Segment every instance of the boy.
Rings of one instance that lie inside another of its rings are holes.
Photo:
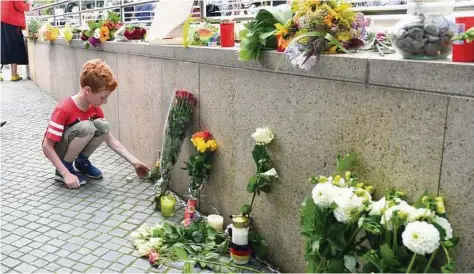
[[[104,115],[100,105],[107,103],[107,98],[116,88],[118,83],[110,68],[101,59],[94,59],[85,63],[80,74],[80,83],[81,87],[78,93],[68,98],[56,106],[54,110],[43,140],[43,150],[46,156],[56,168],[55,179],[66,183],[69,188],[77,188],[86,183],[84,174],[91,178],[102,178],[102,172],[88,161],[89,156],[105,141],[108,146],[132,165],[135,169],[138,176],[143,177],[148,173],[149,167],[131,154],[109,131],[109,123],[104,119]]]

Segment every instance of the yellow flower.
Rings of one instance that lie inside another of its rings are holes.
[[[108,41],[106,40],[110,39],[109,33],[109,29],[105,26],[102,26],[100,29],[100,41],[103,42]]]
[[[217,142],[214,140],[210,140],[205,143],[207,143],[207,147],[212,151],[215,151],[217,148]]]
[[[334,47],[331,47],[328,51],[329,54],[336,54],[337,48],[337,46],[332,46]]]
[[[199,152],[204,153],[207,149],[207,145],[205,140],[201,137],[196,137],[191,139],[193,143],[193,144]]]
[[[345,31],[341,32],[336,35],[336,39],[341,42],[345,42],[350,40],[351,38],[351,36],[350,31]]]
[[[331,15],[329,14],[325,17],[324,22],[327,25],[325,26],[332,27],[333,25],[333,21],[334,17]]]
[[[161,164],[159,160],[155,163],[155,166],[159,168]]]
[[[288,29],[283,25],[279,23],[275,24],[276,29],[276,33],[274,34],[279,35],[277,34],[284,36],[282,35],[287,35],[288,33]]]

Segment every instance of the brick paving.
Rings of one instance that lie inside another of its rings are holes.
[[[161,221],[161,214],[154,211],[150,203],[153,192],[152,185],[135,179],[130,183],[125,182],[127,177],[135,177],[134,169],[124,160],[105,146],[101,146],[91,157],[91,161],[104,171],[104,179],[90,181],[78,190],[70,190],[61,183],[53,181],[55,168],[43,155],[41,144],[45,129],[56,101],[30,81],[11,82],[4,80],[1,84],[1,121],[7,120],[7,124],[1,128],[1,171],[0,180],[1,202],[1,273],[12,272],[48,272],[65,273],[76,272],[87,273],[110,272],[136,273],[145,272],[157,272],[180,273],[178,269],[170,267],[151,268],[147,260],[138,257],[129,240],[129,233],[144,223],[154,224]],[[170,221],[178,221],[182,216],[182,209],[178,214]]]

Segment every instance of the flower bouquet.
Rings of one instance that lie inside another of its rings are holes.
[[[376,32],[369,32],[368,35],[367,42],[368,40],[365,50],[369,50],[371,51],[378,52],[382,57],[386,54],[390,54],[395,52],[392,47],[391,41],[389,36],[385,33],[381,32],[374,33]]]
[[[186,207],[184,225],[188,226],[192,223],[194,209],[196,206],[200,197],[199,193],[205,183],[207,183],[212,168],[211,159],[217,148],[217,144],[210,133],[206,131],[202,131],[194,134],[191,140],[198,153],[190,156],[188,161],[183,163],[187,166],[183,169],[188,171],[188,174],[191,178],[189,185],[189,190],[190,198]]]
[[[49,22],[45,22],[38,32],[38,37],[40,41],[55,41],[59,35],[60,33],[59,28],[57,27],[53,27]]]
[[[106,20],[100,21],[88,21],[88,30],[83,31],[81,36],[81,40],[85,41],[84,45],[87,50],[91,46],[96,47],[100,45],[100,43],[113,40],[115,33],[122,25],[120,22],[120,17],[116,14],[110,11]]]
[[[154,183],[156,210],[160,209],[160,198],[167,192],[171,177],[171,172],[178,159],[181,148],[183,142],[192,119],[193,109],[197,102],[197,101],[193,94],[187,91],[178,90],[175,94],[173,98],[172,98],[164,131],[163,143],[159,163],[159,176],[151,174],[149,177],[160,178]]]
[[[307,272],[314,273],[328,272],[399,273],[421,272],[425,273],[454,272],[456,264],[453,258],[453,248],[458,244],[458,238],[453,238],[453,230],[446,216],[446,211],[443,197],[435,197],[425,194],[411,206],[405,199],[405,193],[394,189],[387,192],[384,197],[374,202],[371,195],[375,189],[362,183],[351,170],[356,160],[354,154],[349,154],[343,157],[338,157],[338,172],[331,177],[313,176],[309,181],[315,185],[312,191],[312,198],[306,198],[301,207],[301,235],[306,238],[305,251],[305,259],[307,263]],[[446,262],[439,270],[434,262],[440,249],[444,251]]]
[[[343,52],[347,53],[349,49],[356,49],[364,45],[363,39],[365,38],[366,32],[365,28],[370,22],[361,13],[357,13],[352,10],[351,4],[336,0],[320,1],[295,0],[291,3],[294,14],[293,18],[284,24],[276,24],[277,30],[276,35],[286,41],[287,47],[285,52],[291,61],[291,64],[306,70],[311,69],[317,62],[319,55],[324,54],[334,54],[339,52]]]
[[[125,31],[123,35],[126,38],[130,41],[140,41],[144,39],[146,35],[146,29],[142,28],[144,27],[134,26],[126,26],[125,29]]]
[[[41,26],[39,21],[34,19],[31,19],[28,24],[27,31],[28,29],[28,38],[33,41],[38,38],[38,36],[39,30]]]

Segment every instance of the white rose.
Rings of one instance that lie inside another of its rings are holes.
[[[141,234],[139,232],[135,231],[130,234],[130,238],[133,240],[137,240],[142,238]]]
[[[258,144],[268,144],[273,140],[274,136],[272,132],[268,127],[264,127],[266,128],[257,128],[255,133],[254,133],[251,135],[257,143]]]
[[[435,216],[433,219],[434,222],[443,228],[446,234],[444,239],[447,240],[448,240],[452,239],[453,235],[453,231],[452,227],[450,223],[447,219],[443,217]]]
[[[440,235],[438,230],[431,224],[424,222],[417,221],[408,224],[402,234],[403,243],[408,249],[417,254],[422,255],[431,254],[439,247],[440,243]]]
[[[152,249],[148,243],[144,243],[146,244],[143,244],[138,247],[138,251],[142,257],[149,256],[150,252],[151,254]]]
[[[137,248],[142,245],[147,243],[146,242],[146,241],[142,239],[138,239],[133,241],[133,245]]]
[[[162,242],[163,242],[161,238],[155,237],[153,237],[149,239],[149,242],[152,248],[158,249],[162,244]]]
[[[278,177],[278,175],[275,169],[273,168],[265,172],[260,174],[260,175],[269,177],[271,176]]]
[[[151,231],[150,226],[149,228],[148,224],[143,224],[143,225],[139,227],[137,231],[143,236],[141,237],[146,237],[150,235]]]
[[[100,39],[100,29],[98,28],[96,28],[94,32],[94,38],[99,39]]]

